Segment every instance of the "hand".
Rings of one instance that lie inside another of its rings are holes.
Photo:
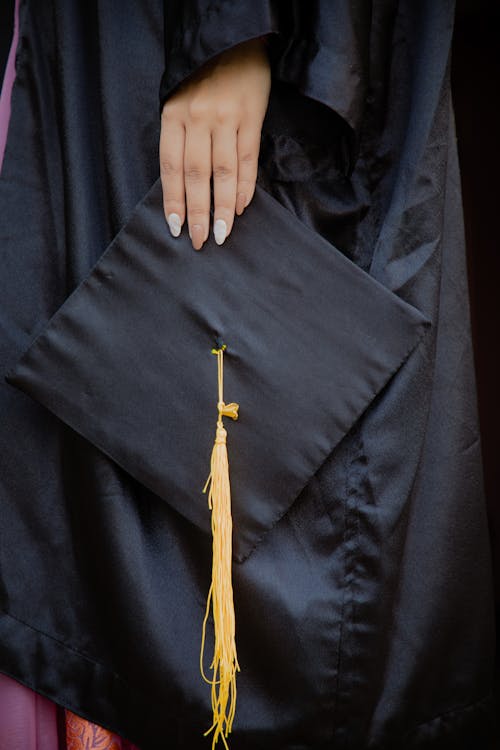
[[[268,104],[271,82],[270,64],[263,39],[259,38],[244,42],[222,53],[207,63],[188,79],[167,99],[162,110],[159,155],[165,217],[174,237],[179,235],[187,214],[189,232],[193,247],[199,251],[208,237],[210,213],[210,181],[213,172],[214,206],[214,238],[220,245],[232,230],[235,210],[239,216],[251,200],[255,190],[262,125]]]

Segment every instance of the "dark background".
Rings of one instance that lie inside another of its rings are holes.
[[[478,387],[478,397],[484,468],[484,475],[492,544],[497,622],[500,627],[500,441],[497,437],[500,426],[500,257],[500,230],[497,222],[500,217],[500,150],[497,145],[500,135],[500,0],[458,0],[452,55],[452,84],[457,130],[457,140],[461,169],[474,352]],[[0,81],[7,60],[13,27],[13,0],[0,0]],[[500,667],[497,660],[497,703],[500,716]]]
[[[496,219],[500,218],[500,150],[498,146],[500,134],[500,0],[458,0],[452,55],[452,83],[457,129],[457,139],[462,181],[474,352],[476,369],[485,484],[492,545],[497,621],[497,632],[500,636],[500,441],[498,437],[500,422],[500,257],[500,233]],[[497,716],[500,715],[500,660],[497,656],[496,671]]]

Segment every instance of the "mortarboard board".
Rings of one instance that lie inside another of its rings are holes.
[[[168,231],[163,214],[161,183],[157,181],[86,277],[67,298],[8,373],[5,380],[37,400],[199,528],[210,534],[211,520],[204,488],[211,454],[217,404],[218,373],[212,352],[224,349],[224,394],[239,405],[239,421],[229,424],[232,519],[232,554],[235,562],[244,562],[263,536],[288,509],[315,472],[413,350],[430,322],[424,315],[374,279],[257,185],[255,196],[221,247],[210,238],[199,253],[193,250],[186,231],[174,239]]]

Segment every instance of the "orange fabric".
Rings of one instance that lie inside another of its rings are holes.
[[[65,708],[66,732],[66,740],[67,750],[140,750],[136,746],[112,732],[75,714],[69,710]]]

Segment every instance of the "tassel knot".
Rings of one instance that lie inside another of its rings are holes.
[[[216,430],[216,433],[215,444],[226,444],[227,434],[227,432],[223,426],[218,426]]]

